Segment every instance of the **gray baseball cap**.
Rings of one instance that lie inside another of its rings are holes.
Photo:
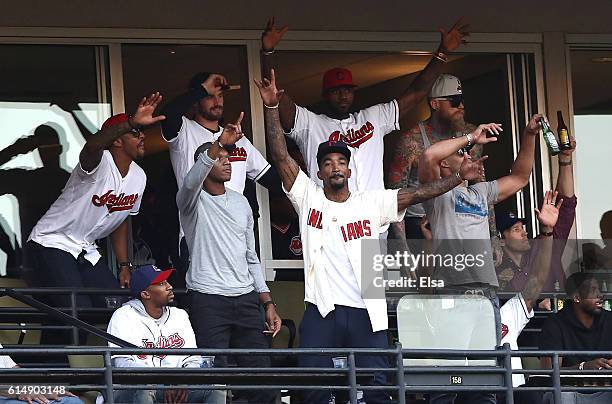
[[[446,74],[441,74],[437,79],[433,85],[431,89],[429,94],[429,98],[441,98],[456,95],[462,94],[462,88],[460,80],[456,77],[452,75]]]

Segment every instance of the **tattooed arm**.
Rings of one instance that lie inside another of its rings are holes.
[[[459,176],[454,175],[425,184],[423,184],[416,188],[404,188],[400,189],[397,196],[398,202],[398,211],[402,211],[411,205],[417,204],[436,197],[445,193],[452,189],[461,183],[462,181]]]

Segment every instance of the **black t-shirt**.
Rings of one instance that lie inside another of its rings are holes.
[[[595,317],[593,324],[591,328],[586,328],[576,317],[571,303],[568,304],[563,310],[556,314],[551,315],[544,324],[540,335],[539,344],[540,349],[545,350],[559,350],[612,351],[612,313],[604,310],[600,314]],[[584,361],[588,361],[594,359],[593,357],[571,356],[563,357],[562,367],[568,367],[576,365]]]

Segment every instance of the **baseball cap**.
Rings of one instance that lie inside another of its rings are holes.
[[[148,286],[162,282],[168,279],[175,269],[170,269],[163,271],[158,268],[154,265],[149,264],[139,267],[131,273],[130,288],[132,295],[139,298],[141,292],[145,290]]]
[[[441,74],[434,83],[431,89],[429,94],[429,98],[439,98],[462,94],[462,88],[460,80],[455,76],[447,74]]]
[[[127,114],[123,113],[119,113],[119,114],[114,115],[107,119],[102,125],[101,129],[105,129],[110,126],[122,123],[128,121],[129,116]]]
[[[524,222],[524,218],[518,218],[517,215],[512,212],[504,212],[496,215],[496,228],[503,236],[503,232],[511,227],[518,222]]]
[[[194,75],[190,80],[188,86],[189,89],[199,88],[204,81],[209,77],[211,73],[207,72],[199,72]]]
[[[345,142],[340,141],[336,141],[330,140],[319,144],[317,153],[316,158],[317,158],[317,162],[319,165],[321,161],[328,153],[342,153],[350,162],[351,153],[348,147]]]
[[[341,68],[337,67],[326,71],[323,77],[322,90],[326,91],[333,88],[342,86],[346,86],[357,87],[353,82],[352,74],[351,71],[345,68]]]

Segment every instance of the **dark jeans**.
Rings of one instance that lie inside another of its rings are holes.
[[[165,403],[165,390],[116,390],[114,396],[114,402],[118,404],[124,403],[135,404],[144,404]],[[226,400],[226,393],[222,390],[189,390],[186,401],[188,403],[221,404],[225,404]]]
[[[323,318],[315,305],[306,302],[306,309],[300,327],[300,348],[389,348],[388,334],[386,330],[373,332],[367,310],[336,305],[334,310]],[[357,367],[378,368],[389,368],[389,362],[387,357],[379,355],[357,355],[355,359]],[[328,368],[333,367],[332,357],[323,355],[299,355],[299,367],[317,367]],[[302,392],[303,398],[302,402],[310,404],[327,404],[331,396],[331,391],[319,391],[310,390]],[[364,394],[364,399],[368,404],[375,403],[387,403],[391,401],[387,392],[367,390]],[[386,373],[376,372],[372,385],[386,385]]]
[[[265,322],[262,308],[259,302],[259,296],[255,291],[243,295],[231,297],[201,293],[189,290],[190,306],[190,318],[195,334],[198,348],[216,348],[220,349],[237,348],[266,349],[270,348],[270,342],[263,333],[265,326]],[[243,355],[235,358],[240,367],[270,367],[270,357],[258,355]],[[278,392],[267,390],[245,392],[250,403],[274,403]],[[227,356],[216,355],[214,367],[227,367]]]

